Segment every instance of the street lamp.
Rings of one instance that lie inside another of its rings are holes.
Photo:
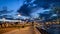
[[[19,17],[22,15],[18,14],[18,18]]]
[[[3,22],[5,22],[5,18],[3,18]]]
[[[20,16],[22,15],[19,14],[17,15],[20,20]]]
[[[6,27],[5,18],[1,18],[3,19],[3,24],[4,22],[3,27]]]
[[[18,18],[20,19],[20,16],[22,15],[18,14]],[[18,20],[18,22],[21,22],[21,20]]]
[[[19,19],[18,20],[19,25],[21,21],[22,20],[19,20],[21,15],[22,14],[19,14],[17,15]],[[19,29],[20,31],[20,26]]]

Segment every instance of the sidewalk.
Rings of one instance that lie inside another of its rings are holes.
[[[9,32],[3,34],[34,34],[32,32],[32,28],[30,27],[26,27],[24,28],[16,29],[16,30]]]

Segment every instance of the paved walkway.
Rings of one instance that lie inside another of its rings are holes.
[[[16,30],[9,32],[3,34],[34,34],[33,28],[31,27],[26,27],[24,28],[16,29]]]

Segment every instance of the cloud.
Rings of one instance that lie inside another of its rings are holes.
[[[43,5],[42,4],[42,2],[38,2],[38,0],[33,0],[35,1],[31,0],[29,1],[25,0],[28,2],[24,2],[26,3],[22,5],[17,12],[18,12],[23,15],[26,16],[31,16],[29,15],[33,12],[35,12],[31,10],[35,10],[35,7],[37,11],[38,10],[37,7],[40,8],[41,8],[41,7],[46,9],[46,8],[50,7],[48,6],[49,4],[43,2]],[[41,6],[39,6],[40,4]],[[41,1],[42,0],[40,0],[40,1]],[[45,6],[45,4],[46,4],[46,5]]]
[[[44,12],[47,13],[48,12],[49,14],[50,9],[49,9],[40,8],[36,10],[35,8],[34,12],[31,13],[32,18],[33,17],[37,17],[35,18],[39,17],[40,14],[38,13],[44,13]],[[47,11],[47,12],[46,12],[46,11]]]
[[[53,5],[57,3],[57,4],[60,3],[60,1],[58,0],[46,0],[48,1],[44,0],[28,0],[30,1],[25,0],[28,2],[25,2],[25,5],[24,3],[18,11],[21,15],[26,16],[30,16],[35,15],[33,16],[39,15],[36,13],[42,13],[46,11],[49,11]]]
[[[1,10],[0,13],[0,17],[3,18],[12,18],[10,19],[14,18],[19,17],[17,16],[18,12],[12,10],[10,11],[5,10],[7,11]]]
[[[2,12],[0,11],[0,17],[2,17],[2,16],[12,17],[12,18],[18,18],[17,14],[20,13],[22,16],[28,16],[28,17],[39,17],[39,14],[38,13],[42,13],[46,11],[50,11],[51,7],[53,7],[53,6],[60,6],[60,0],[47,0],[47,1],[46,0],[24,0],[24,1],[22,0],[22,3],[21,0],[19,1],[19,4],[18,1],[16,2],[15,1],[12,1],[12,0],[8,1],[8,4],[6,4],[9,9],[14,9],[14,11],[8,11],[8,12],[3,11]],[[1,6],[5,5],[4,3],[2,4],[0,3]],[[18,7],[16,7],[17,5]],[[12,5],[12,6],[9,6]],[[16,5],[14,6],[14,5]],[[18,5],[20,5],[18,6]],[[20,8],[19,7],[20,6]],[[13,7],[11,8],[11,7]],[[16,10],[18,10],[16,11]],[[12,1],[12,2],[11,1]],[[25,2],[24,2],[25,1]],[[5,13],[5,14],[4,14]]]

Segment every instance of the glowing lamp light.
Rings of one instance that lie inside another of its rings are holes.
[[[19,13],[18,16],[21,16]]]
[[[3,18],[4,23],[5,22],[5,18]]]

